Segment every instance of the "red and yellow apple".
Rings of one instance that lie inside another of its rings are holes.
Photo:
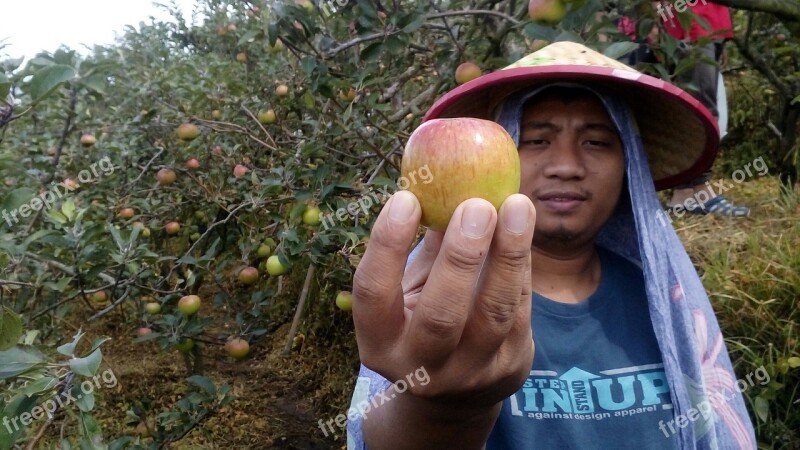
[[[239,272],[238,277],[239,282],[246,285],[250,285],[254,284],[258,281],[259,277],[258,271],[255,267],[249,266],[243,269]]]
[[[564,17],[566,13],[566,7],[563,0],[529,0],[528,9],[529,16],[531,20],[548,24],[558,24]]]
[[[159,185],[165,186],[166,185],[170,185],[175,182],[176,178],[176,174],[173,170],[165,168],[161,168],[158,172],[156,177],[158,181]]]
[[[185,315],[191,315],[196,313],[200,308],[202,303],[200,297],[196,295],[188,295],[181,298],[178,303],[178,310]]]
[[[249,353],[250,349],[250,345],[246,340],[239,338],[235,338],[226,342],[224,348],[227,353],[232,357],[236,359],[242,359],[246,357]]]
[[[170,222],[165,225],[165,231],[166,231],[168,235],[174,235],[180,232],[181,227],[179,223],[174,221]]]
[[[479,77],[482,75],[481,69],[473,62],[465,62],[458,66],[455,72],[455,79],[458,84],[463,84]]]
[[[176,133],[179,138],[184,141],[191,141],[199,136],[199,130],[197,126],[193,124],[189,123],[183,123],[177,128]]]
[[[96,143],[96,139],[94,135],[86,133],[87,134],[83,134],[80,138],[80,143],[84,146],[88,147],[93,145]]]
[[[246,175],[250,170],[250,169],[243,165],[239,164],[238,164],[233,168],[233,173],[234,177],[239,178],[240,178]]]
[[[135,214],[135,212],[133,208],[127,207],[126,208],[122,208],[118,213],[118,217],[122,219],[128,219],[132,218]]]
[[[434,230],[441,231],[446,229],[458,205],[470,198],[483,198],[499,209],[505,199],[520,190],[520,161],[515,143],[505,129],[495,122],[476,118],[453,118],[449,119],[435,119],[425,122],[414,131],[406,144],[401,162],[401,176],[400,187],[408,190],[416,196],[422,209],[421,224]]]
[[[191,170],[195,170],[199,168],[200,166],[200,162],[195,158],[190,158],[186,163],[186,167]]]

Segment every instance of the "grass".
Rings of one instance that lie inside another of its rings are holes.
[[[769,382],[765,387],[758,384],[744,392],[757,430],[759,448],[780,449],[800,449],[800,403],[794,403],[800,400],[800,243],[800,196],[795,192],[782,189],[777,179],[764,177],[738,185],[726,194],[730,199],[753,207],[752,217],[744,219],[724,218],[713,216],[687,216],[673,223],[699,272],[719,319],[737,374],[741,377],[762,366],[769,375]]]

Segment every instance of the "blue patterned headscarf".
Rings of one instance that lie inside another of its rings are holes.
[[[600,87],[558,82],[510,95],[500,107],[495,120],[504,127],[518,145],[521,123],[525,104],[548,87],[565,86],[589,90],[600,99],[617,129],[624,148],[628,192],[612,217],[604,226],[597,239],[598,244],[634,261],[642,267],[652,323],[663,358],[664,369],[670,386],[675,416],[688,416],[691,409],[697,410],[700,404],[712,405],[714,413],[701,416],[690,424],[676,430],[680,449],[725,450],[756,449],[755,436],[717,320],[700,279],[683,245],[665,214],[658,199],[637,124],[629,108],[619,97]],[[362,388],[364,396],[372,397],[388,388],[390,383],[374,372],[362,366],[353,402]],[[348,449],[364,449],[360,417],[354,417],[348,425]],[[411,262],[420,248],[419,244],[408,258]]]

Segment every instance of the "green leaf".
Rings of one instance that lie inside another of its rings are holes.
[[[7,77],[4,73],[0,73],[0,99],[4,99],[6,98],[8,93],[11,86],[11,84]]]
[[[75,350],[79,342],[85,334],[80,329],[73,338],[73,341],[67,344],[62,345],[57,348],[57,352],[63,355],[68,356],[72,356],[75,354]]]
[[[9,309],[0,309],[0,351],[8,350],[16,345],[23,333],[22,318]]]
[[[61,209],[62,214],[70,221],[74,220],[76,215],[75,213],[76,207],[74,201],[70,198],[63,202]]]
[[[28,203],[35,194],[31,189],[25,188],[19,188],[12,191],[6,195],[4,200],[2,204],[2,208],[7,211],[17,210],[21,205]]]
[[[615,42],[605,49],[603,54],[608,57],[616,60],[638,49],[639,44],[634,42]]]
[[[241,46],[246,43],[253,41],[260,33],[263,33],[259,30],[249,30],[240,38],[237,44],[237,46]]]
[[[31,396],[39,394],[43,394],[57,386],[59,381],[58,378],[47,376],[43,377],[29,383],[29,384],[20,392],[28,396]]]
[[[789,365],[789,367],[794,368],[800,367],[800,357],[789,357],[787,361]]]
[[[187,379],[188,382],[202,389],[212,396],[216,396],[216,388],[213,382],[209,378],[197,375],[193,375]]]
[[[755,404],[754,406],[755,412],[758,417],[762,422],[766,423],[768,418],[769,408],[769,403],[765,398],[761,396],[757,396],[755,400]]]
[[[89,412],[93,410],[95,405],[95,398],[93,393],[87,392],[83,392],[79,389],[76,389],[76,392],[72,392],[76,399],[75,403],[80,410],[84,412]]]
[[[34,349],[23,348],[19,347],[14,347],[8,350],[0,352],[0,381],[17,376],[33,369],[45,365],[44,356]]]
[[[68,220],[64,215],[57,211],[50,210],[47,214],[50,219],[57,223],[62,225],[67,224]]]
[[[69,66],[57,64],[45,67],[34,73],[29,86],[29,92],[34,102],[39,101],[53,91],[61,84],[75,77],[76,73],[75,69]]]
[[[83,358],[74,358],[69,361],[70,368],[76,373],[88,377],[94,376],[99,368],[102,360],[102,351],[98,348],[87,356]]]
[[[16,395],[0,412],[0,422],[3,422],[2,418],[7,418],[11,420],[18,417],[25,412],[29,412],[38,402],[39,396],[28,397],[24,395]],[[17,438],[27,428],[17,421],[18,426],[0,426],[0,450],[5,450],[13,448]]]
[[[96,420],[91,415],[81,411],[80,417],[81,421],[81,430],[82,438],[80,445],[81,450],[104,450],[108,447],[103,443],[102,432],[100,427]]]
[[[91,349],[87,352],[87,354],[91,354],[106,342],[110,340],[111,340],[111,338],[107,336],[101,336],[97,338],[96,338],[92,345]]]

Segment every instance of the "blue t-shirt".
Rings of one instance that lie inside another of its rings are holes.
[[[603,248],[598,248],[602,270],[601,279],[597,290],[584,302],[577,304],[558,303],[534,293],[532,311],[532,326],[536,348],[532,372],[521,389],[503,402],[502,411],[487,443],[486,450],[551,449],[663,449],[676,448],[675,435],[663,431],[673,418],[670,392],[649,314],[642,271],[631,262]]]

